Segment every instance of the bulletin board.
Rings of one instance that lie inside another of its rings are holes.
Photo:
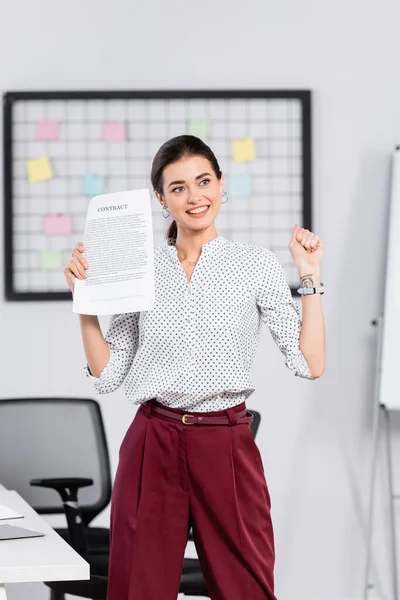
[[[276,90],[202,91],[43,92],[11,92],[4,95],[4,113],[5,296],[7,300],[53,300],[72,299],[62,271],[77,241],[82,240],[88,203],[91,197],[104,193],[151,187],[150,174],[152,160],[159,147],[171,137],[187,133],[200,137],[213,149],[225,176],[228,202],[223,205],[215,223],[219,234],[232,240],[266,247],[273,251],[284,266],[286,276],[293,291],[298,287],[298,275],[288,249],[291,233],[295,222],[311,230],[311,93],[307,91]],[[154,245],[164,245],[169,220],[162,217],[160,206],[152,192],[152,205]]]

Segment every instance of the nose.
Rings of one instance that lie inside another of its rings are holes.
[[[188,190],[188,202],[192,204],[196,204],[203,199],[201,193],[197,187],[196,185],[194,188],[189,187]]]

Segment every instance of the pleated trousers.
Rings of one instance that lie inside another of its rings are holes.
[[[195,544],[211,600],[274,600],[274,541],[270,510],[270,499],[264,474],[262,460],[248,424],[235,424],[236,414],[246,407],[243,403],[231,409],[210,413],[206,415],[229,415],[229,425],[189,425],[152,412],[156,401],[150,401],[140,407],[122,442],[119,455],[119,463],[113,488],[111,509],[109,583],[107,600],[177,600],[189,525],[193,526]],[[168,409],[182,415],[186,412],[178,409]]]

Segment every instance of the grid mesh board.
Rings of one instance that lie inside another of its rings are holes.
[[[61,268],[69,259],[76,242],[82,239],[88,203],[92,195],[151,187],[149,176],[154,154],[167,139],[185,133],[197,134],[212,148],[224,173],[229,201],[222,206],[216,222],[219,233],[229,239],[263,246],[272,250],[283,264],[290,285],[294,291],[299,279],[287,246],[295,222],[311,230],[311,144],[310,91],[258,91],[196,92],[30,92],[9,93],[4,96],[4,143],[6,298],[10,300],[36,300],[71,299]],[[154,245],[163,245],[169,221],[162,217],[159,204],[152,193]]]

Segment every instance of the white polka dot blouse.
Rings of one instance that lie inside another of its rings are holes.
[[[98,378],[92,376],[86,365],[85,371],[99,394],[114,392],[124,382],[126,397],[136,405],[153,398],[170,407],[202,412],[222,410],[234,406],[247,399],[255,389],[249,375],[258,343],[262,321],[267,324],[274,340],[285,357],[287,366],[296,376],[313,379],[299,346],[301,323],[298,307],[294,302],[281,265],[274,254],[263,247],[231,241],[219,236],[203,245],[201,254],[189,282],[177,255],[176,247],[171,240],[154,249],[155,285],[155,302],[153,311],[112,315],[105,338],[110,347],[110,359]]]

